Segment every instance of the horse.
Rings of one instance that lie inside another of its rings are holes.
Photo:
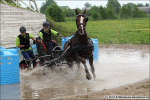
[[[76,22],[77,30],[72,38],[67,41],[64,46],[64,51],[68,49],[68,51],[66,53],[65,60],[66,60],[68,65],[71,67],[73,66],[73,61],[77,62],[78,70],[80,66],[80,61],[84,66],[84,68],[86,73],[86,77],[89,81],[92,78],[87,67],[86,63],[86,59],[90,60],[89,61],[90,66],[92,74],[93,74],[94,80],[96,76],[95,73],[95,69],[93,63],[93,54],[94,46],[91,44],[93,43],[90,38],[89,39],[86,33],[86,24],[88,20],[88,17],[85,16],[86,10],[86,9],[82,12],[84,13],[79,13],[76,8],[75,13],[76,11]]]

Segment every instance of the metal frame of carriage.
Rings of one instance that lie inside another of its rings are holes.
[[[60,66],[68,64],[63,60],[64,51],[60,48],[62,47],[59,46],[55,46],[52,51],[51,54],[47,55],[47,54],[42,55],[36,54],[38,55],[34,55],[35,57],[31,59],[27,59],[23,58],[24,59],[20,61],[19,66],[21,69],[32,68],[31,65],[33,65],[33,60],[36,60],[36,65],[33,66],[33,68],[37,66],[37,64],[40,64],[41,66],[45,66],[49,67],[54,66]],[[37,51],[42,52],[42,51],[38,49],[42,49],[41,48],[37,48]],[[41,60],[42,58],[44,62],[41,62]]]

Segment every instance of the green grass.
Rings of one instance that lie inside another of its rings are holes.
[[[123,19],[109,20],[91,21],[89,20],[87,24],[86,29],[87,33],[90,38],[97,38],[99,41],[99,43],[110,44],[149,44],[150,42],[150,34],[149,15],[148,17],[142,18]],[[76,31],[76,25],[75,20],[73,21],[72,22],[73,18],[68,18],[66,22],[63,22],[57,23],[65,27],[71,32],[70,35],[74,32]]]
[[[87,33],[90,38],[97,38],[99,41],[99,43],[110,44],[149,44],[150,42],[150,26],[149,24],[150,20],[149,18],[150,16],[143,18],[137,18],[139,19],[134,18],[130,19],[122,19],[108,20],[92,21],[92,20],[90,17],[87,24],[86,29]],[[69,36],[73,34],[76,30],[76,28],[75,17],[72,17],[66,18],[66,22],[62,22],[58,23],[53,21],[52,19],[47,17],[46,19],[51,23],[53,29],[61,33],[65,36]],[[12,3],[8,3],[8,5],[9,5],[20,8],[21,7],[19,7]],[[56,39],[59,44],[61,43],[61,39]],[[2,1],[0,2],[1,4],[2,2]],[[25,9],[24,7],[23,9]]]

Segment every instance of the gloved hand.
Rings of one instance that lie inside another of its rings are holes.
[[[33,40],[33,44],[36,44],[36,40]]]
[[[63,34],[57,33],[58,36],[66,38]]]
[[[57,33],[58,36],[60,36],[60,33]]]
[[[29,45],[24,45],[24,48],[27,49],[31,46]]]

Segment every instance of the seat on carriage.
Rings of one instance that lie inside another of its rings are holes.
[[[45,61],[49,61],[55,58],[57,58],[61,56],[62,52],[60,45],[59,47],[58,44],[53,40],[49,42],[52,42],[48,44],[48,42],[45,46],[45,43],[41,41],[39,42],[37,41],[36,43],[37,53],[40,58],[41,65],[45,65],[44,64]],[[51,50],[49,49],[49,45],[53,46],[53,49]]]

